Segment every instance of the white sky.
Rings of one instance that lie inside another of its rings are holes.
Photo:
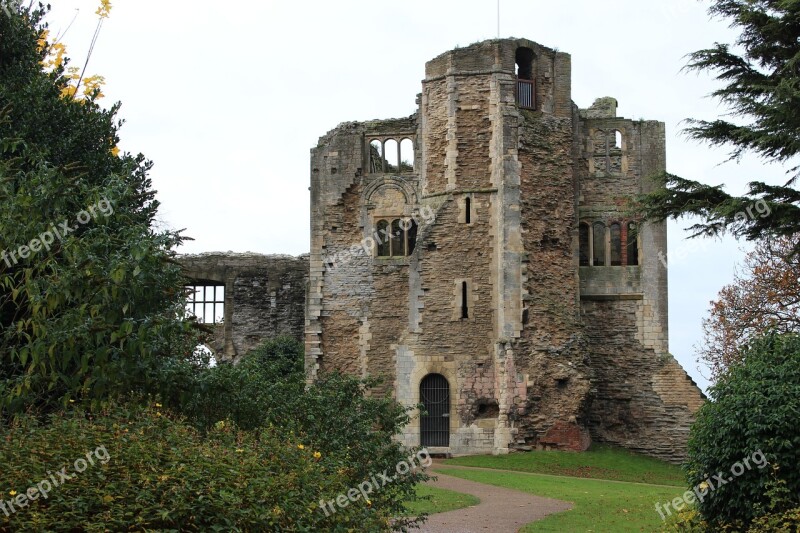
[[[106,76],[106,104],[122,101],[121,149],[144,154],[155,162],[151,177],[162,205],[161,217],[166,227],[187,229],[186,234],[194,238],[181,252],[224,251],[301,254],[309,250],[309,150],[323,134],[343,121],[401,117],[414,113],[426,61],[450,49],[497,36],[497,5],[495,0],[405,0],[401,2],[299,0],[225,3],[206,1],[112,0],[111,16],[104,24],[87,72]],[[501,37],[524,37],[572,55],[574,102],[586,108],[599,96],[617,97],[620,116],[665,121],[669,171],[707,183],[726,183],[729,192],[741,192],[746,181],[759,178],[778,183],[783,177],[781,168],[765,167],[755,158],[722,165],[727,152],[695,144],[679,134],[684,118],[716,118],[723,110],[705,96],[717,86],[708,76],[681,72],[687,53],[712,45],[716,41],[731,42],[738,33],[706,15],[707,0],[567,0],[559,1],[501,0]],[[701,323],[710,301],[729,280],[746,244],[733,241],[684,241],[683,222],[669,225],[670,349],[702,388],[707,382],[698,368],[694,346],[701,341]],[[74,65],[82,65],[98,18],[94,13],[100,0],[54,0],[50,20],[51,35],[62,33],[75,20],[63,39]]]

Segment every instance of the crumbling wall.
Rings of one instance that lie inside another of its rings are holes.
[[[187,277],[198,282],[209,281],[225,284],[224,320],[221,327],[215,327],[215,337],[211,347],[215,353],[226,359],[234,360],[251,350],[267,339],[281,335],[289,335],[301,342],[304,335],[306,286],[308,278],[308,256],[266,255],[229,252],[179,256],[179,261]]]

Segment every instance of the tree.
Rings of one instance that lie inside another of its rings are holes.
[[[153,225],[158,206],[147,172],[151,165],[142,155],[116,154],[120,122],[116,118],[119,103],[106,110],[97,103],[100,94],[97,88],[82,97],[67,87],[78,87],[67,69],[67,59],[48,68],[47,62],[52,46],[46,41],[45,7],[17,8],[0,14],[0,418],[31,409],[48,410],[77,399],[100,401],[112,394],[147,389],[158,375],[159,367],[165,359],[191,351],[192,340],[184,314],[183,279],[173,251],[183,238],[176,232],[155,232]]]
[[[754,339],[771,331],[781,333],[800,332],[800,258],[792,252],[799,247],[800,236],[760,241],[745,258],[744,271],[735,275],[733,283],[726,286],[720,291],[716,300],[711,302],[710,316],[703,320],[704,340],[700,350],[700,358],[711,367],[713,381],[718,380],[733,363],[741,361],[744,346]]]
[[[690,138],[716,146],[731,148],[730,158],[736,160],[745,153],[754,153],[771,162],[791,163],[800,151],[800,53],[800,2],[793,0],[713,0],[710,15],[729,19],[732,26],[742,30],[734,45],[717,43],[711,48],[693,52],[686,69],[697,71],[711,71],[725,85],[711,94],[730,109],[730,120],[719,119],[714,121],[690,120],[686,132]],[[664,187],[639,199],[643,217],[660,221],[685,215],[697,215],[701,221],[690,228],[694,237],[725,231],[750,240],[793,235],[800,232],[800,191],[794,188],[800,167],[792,166],[787,172],[789,179],[784,185],[772,185],[759,181],[751,181],[746,195],[733,196],[723,191],[722,186],[711,186],[670,174],[659,176]]]
[[[710,401],[703,405],[692,428],[688,446],[688,459],[685,467],[689,486],[695,487],[698,509],[710,527],[709,531],[747,531],[747,527],[754,519],[770,514],[779,514],[800,507],[800,471],[796,468],[800,457],[800,434],[797,430],[797,415],[800,410],[800,336],[793,334],[781,335],[771,334],[755,340],[746,348],[742,361],[732,364],[725,376],[709,391]]]

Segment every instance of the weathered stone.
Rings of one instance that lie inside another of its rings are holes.
[[[225,359],[235,360],[267,339],[280,335],[288,335],[302,341],[305,321],[305,294],[308,275],[308,256],[266,255],[230,252],[180,256],[180,262],[187,276],[198,283],[208,282],[225,284],[224,321],[215,327],[215,339],[210,348],[219,356]]]
[[[662,224],[642,224],[636,236],[626,216],[626,197],[652,190],[651,176],[665,169],[664,123],[617,118],[615,98],[601,98],[589,110],[579,110],[571,100],[571,56],[520,38],[487,41],[445,53],[427,63],[418,112],[408,118],[343,124],[321,138],[311,154],[311,249],[306,329],[308,379],[330,370],[386,377],[385,389],[407,406],[421,403],[420,382],[429,374],[442,374],[450,384],[449,443],[437,451],[457,454],[532,448],[585,449],[594,438],[674,461],[683,458],[690,423],[704,396],[668,352],[667,277],[657,255],[666,251],[666,227]],[[379,252],[381,220],[412,219],[418,224],[415,247],[412,254],[386,258]],[[603,266],[579,266],[579,224],[602,222],[608,259]],[[397,164],[391,140],[412,139],[414,148],[414,170]],[[408,444],[420,444],[420,421],[415,417],[401,438]],[[611,256],[612,228],[618,228],[623,244],[618,256]],[[370,142],[389,150],[384,164]],[[530,73],[530,81],[518,80],[516,69]]]

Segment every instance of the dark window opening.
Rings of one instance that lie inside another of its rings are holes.
[[[536,96],[535,83],[533,77],[533,64],[534,56],[533,51],[529,48],[522,47],[517,49],[515,57],[517,81],[516,90],[516,100],[520,108],[529,109],[536,109]]]
[[[464,280],[461,285],[461,319],[469,319],[468,296],[468,283]]]
[[[416,222],[412,219],[409,226],[407,230],[407,255],[411,255],[415,249],[417,236],[417,226]]]
[[[185,287],[188,292],[187,311],[201,323],[206,324],[216,324],[222,322],[224,317],[224,310],[225,288],[223,284],[196,284]]]
[[[385,220],[380,220],[377,224],[377,237],[378,248],[377,255],[383,257],[391,255],[390,250],[389,222]]]
[[[589,225],[585,223],[581,223],[579,226],[579,266],[590,266],[590,230]]]
[[[391,224],[390,254],[392,256],[405,256],[404,237],[404,232],[401,226],[401,219],[394,219]]]
[[[621,226],[617,222],[610,225],[610,266],[622,266],[622,251],[621,230]]]
[[[533,80],[533,64],[534,54],[532,49],[525,47],[521,47],[516,50],[515,58],[516,66],[516,74],[518,79],[529,80]]]
[[[639,264],[638,251],[638,228],[636,223],[632,222],[628,224],[627,241],[627,265],[632,266],[636,266]]]
[[[467,224],[471,224],[471,198],[466,196],[465,201],[465,223]]]
[[[418,228],[416,222],[412,219],[399,219],[394,219],[390,222],[384,219],[380,220],[376,223],[376,230],[373,236],[377,245],[376,250],[377,257],[399,257],[411,255],[416,247]]]
[[[605,225],[601,222],[596,222],[593,226],[593,266],[605,266]]]

